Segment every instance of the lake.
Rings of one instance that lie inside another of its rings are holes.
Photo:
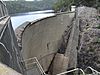
[[[12,27],[13,25],[14,30],[19,26],[25,22],[27,21],[31,22],[35,20],[40,19],[51,16],[55,15],[54,14],[53,12],[55,11],[52,10],[46,10],[42,11],[37,11],[33,12],[21,13],[16,14],[12,16],[11,17]]]

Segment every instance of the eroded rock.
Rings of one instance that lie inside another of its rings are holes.
[[[84,69],[89,66],[90,66],[99,71],[100,71],[100,53],[99,55],[100,51],[100,34],[99,36],[100,32],[100,29],[97,29],[97,27],[99,24],[97,17],[97,10],[95,8],[83,7],[79,7],[78,10],[78,14],[79,12],[78,16],[80,20],[80,32],[81,30],[80,34],[81,38],[80,39],[80,48],[78,52],[78,63],[79,67],[80,67]]]

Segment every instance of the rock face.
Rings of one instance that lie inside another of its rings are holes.
[[[24,23],[15,30],[15,34],[17,38],[18,45],[20,49],[21,52],[22,49],[22,45],[21,40],[22,36],[21,36],[26,26],[27,26],[31,23],[30,22],[26,22]]]
[[[78,66],[84,69],[88,66],[90,66],[95,69],[99,71],[100,71],[100,29],[98,29],[99,25],[100,24],[98,20],[99,20],[97,16],[97,10],[93,8],[85,7],[79,7],[78,10],[78,15],[80,27],[80,37],[79,42],[80,40],[79,44],[78,57]]]

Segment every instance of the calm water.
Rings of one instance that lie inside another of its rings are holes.
[[[31,21],[29,22],[39,19],[44,18],[49,16],[53,16],[55,14],[51,12],[53,12],[53,10],[46,10],[44,11],[38,11],[34,12],[22,13],[17,14],[12,16],[11,19],[14,30],[15,29],[22,24],[27,21]]]

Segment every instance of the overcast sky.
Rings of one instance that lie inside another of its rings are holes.
[[[33,0],[25,0],[28,1],[35,1]],[[5,1],[10,1],[8,0],[2,0]],[[12,1],[13,1],[14,0],[12,0]]]
[[[13,0],[1,0],[4,1],[15,1]],[[35,1],[33,0],[24,0],[27,1]],[[41,0],[36,0],[39,1],[43,1]]]

